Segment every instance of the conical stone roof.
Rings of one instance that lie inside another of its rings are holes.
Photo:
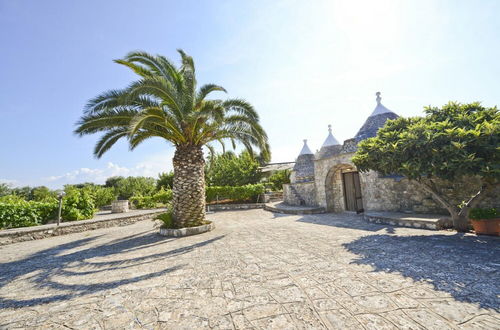
[[[304,144],[300,153],[296,160],[296,162],[294,166],[293,171],[295,171],[295,182],[306,182],[314,180],[314,155],[307,145],[307,140],[303,140]]]
[[[373,137],[377,134],[378,129],[384,126],[385,122],[390,119],[395,119],[399,117],[399,116],[384,106],[381,102],[381,93],[377,91],[376,96],[377,105],[371,115],[367,119],[363,125],[355,136],[356,142],[360,142],[360,141],[368,138]]]
[[[317,152],[316,159],[321,159],[330,157],[334,155],[339,154],[342,147],[340,144],[333,135],[332,132],[331,125],[328,125],[328,131],[329,131],[328,135],[323,144],[320,150]]]

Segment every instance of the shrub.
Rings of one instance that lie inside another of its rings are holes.
[[[116,190],[119,199],[129,199],[133,196],[152,196],[156,190],[156,181],[154,178],[146,177],[128,177],[118,180],[116,183]]]
[[[259,195],[263,194],[265,191],[264,185],[260,184],[253,184],[255,185],[236,186],[238,187],[226,186],[218,186],[206,187],[206,198],[207,202],[216,201],[214,200],[220,199],[218,200],[228,199],[234,202],[256,202]]]
[[[208,161],[206,168],[206,181],[208,186],[241,186],[249,184],[256,184],[261,179],[261,173],[259,169],[260,165],[256,158],[251,156],[251,155],[248,151],[244,151],[238,156],[231,152],[227,152],[219,155],[216,155]]]
[[[291,171],[289,170],[279,170],[281,171],[277,171],[270,176],[269,178],[270,188],[274,191],[279,191],[283,189],[283,184],[291,183],[290,182],[290,175]]]
[[[30,199],[35,201],[44,202],[53,202],[57,200],[57,192],[50,189],[44,186],[40,186],[32,189]]]
[[[133,207],[137,209],[146,209],[155,208],[157,203],[153,197],[154,196],[134,196],[129,199],[129,200]]]
[[[129,199],[132,205],[137,209],[141,209],[156,208],[160,204],[164,205],[168,205],[172,199],[173,195],[172,190],[165,190],[161,189],[152,196],[144,196],[138,195],[134,196]]]
[[[485,209],[481,208],[474,208],[469,211],[469,218],[472,219],[476,220],[485,219],[491,219],[500,218],[500,213],[497,209],[493,208],[489,208]]]
[[[78,220],[91,219],[95,213],[95,206],[93,198],[91,194],[85,189],[79,189],[71,187],[66,189],[66,195],[63,199],[62,218],[65,220],[71,220],[69,221]]]
[[[160,173],[157,180],[156,187],[158,190],[162,189],[162,188],[167,190],[173,188],[173,183],[174,175],[173,171],[168,172]]]
[[[160,214],[154,218],[156,219],[154,220],[160,220],[162,223],[161,227],[165,228],[172,229],[174,228],[173,221],[173,214],[172,210],[168,210],[167,212]]]
[[[57,202],[37,202],[20,200],[22,201],[11,201],[10,203],[0,202],[0,228],[5,229],[23,227],[34,226],[46,223],[49,220],[55,218],[58,207]]]
[[[17,195],[6,195],[0,197],[0,203],[15,204],[22,202],[26,200],[22,197]]]
[[[153,195],[153,199],[158,203],[160,203],[166,205],[170,203],[173,197],[173,194],[171,189],[164,190],[162,187],[158,192]]]

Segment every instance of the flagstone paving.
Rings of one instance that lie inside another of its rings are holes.
[[[500,239],[495,237],[479,237],[451,232],[392,227],[364,222],[360,216],[350,214],[290,215],[274,214],[261,210],[214,213],[208,217],[216,223],[216,230],[205,234],[175,239],[159,236],[151,221],[139,222],[129,226],[102,229],[0,247],[0,328],[107,328],[181,328],[190,329],[205,328],[238,329],[242,328],[425,329],[500,329]]]

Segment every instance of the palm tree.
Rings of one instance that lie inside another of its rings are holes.
[[[90,100],[84,110],[84,114],[78,122],[74,132],[80,136],[97,133],[104,133],[95,145],[94,154],[98,159],[121,138],[127,138],[131,151],[148,138],[159,137],[172,143],[175,147],[174,161],[173,208],[174,226],[179,228],[199,225],[203,223],[205,218],[205,189],[204,168],[205,164],[202,147],[206,147],[210,152],[214,152],[213,142],[218,142],[224,147],[225,142],[230,142],[234,149],[236,142],[240,143],[253,154],[252,148],[258,148],[265,157],[269,158],[270,153],[266,134],[259,122],[259,117],[251,104],[241,99],[207,99],[208,95],[216,90],[226,92],[223,87],[213,84],[206,84],[197,89],[194,60],[182,50],[178,50],[182,60],[181,67],[177,66],[165,57],[138,51],[129,53],[125,58],[114,61],[132,69],[140,78],[130,84],[127,88],[107,91]]]

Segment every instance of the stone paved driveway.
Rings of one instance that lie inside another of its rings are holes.
[[[20,328],[25,327],[86,329],[91,328],[243,328],[434,329],[500,329],[499,297],[500,239],[457,234],[453,232],[398,228],[366,223],[356,215],[315,215],[301,216],[279,215],[260,210],[223,212],[210,215],[217,227],[213,232],[191,237],[168,239],[158,236],[150,220],[129,226],[104,229],[0,247],[0,328]]]

